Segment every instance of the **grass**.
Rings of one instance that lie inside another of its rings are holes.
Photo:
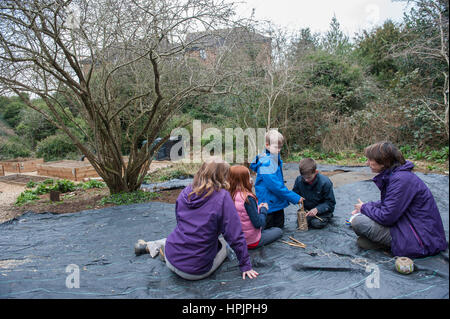
[[[122,205],[127,205],[140,203],[144,203],[151,200],[158,198],[159,194],[151,192],[142,191],[141,189],[136,191],[127,193],[123,193],[113,194],[103,198],[98,203],[103,206],[107,204]]]

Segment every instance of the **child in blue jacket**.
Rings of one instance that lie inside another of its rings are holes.
[[[272,227],[284,228],[284,208],[291,204],[300,204],[303,199],[300,195],[290,190],[285,186],[282,168],[282,161],[279,154],[284,142],[284,136],[276,130],[269,130],[265,136],[265,145],[266,149],[264,153],[257,155],[255,159],[250,165],[250,169],[257,173],[255,184],[255,190],[259,203],[268,203],[268,216],[267,214],[265,229]]]

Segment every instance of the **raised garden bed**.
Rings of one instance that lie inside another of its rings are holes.
[[[42,164],[37,164],[37,175],[67,179],[75,181],[83,181],[87,179],[94,178],[99,178],[98,174],[94,168],[86,158],[84,161],[68,160],[64,160],[51,162],[47,162]],[[124,156],[123,158],[126,166],[128,162],[128,157]]]
[[[36,183],[41,182],[47,179],[47,177],[37,176],[31,175],[15,174],[11,174],[13,175],[4,176],[0,177],[0,182],[1,182],[23,186],[27,184],[30,180]]]
[[[0,164],[3,168],[4,172],[22,173],[25,172],[32,172],[37,170],[37,165],[44,163],[44,160],[41,158],[37,159],[31,158],[26,158],[22,159],[20,158],[16,158],[18,159],[6,160],[0,161]]]
[[[82,181],[86,178],[94,178],[99,177],[96,171],[91,164],[87,161],[61,160],[62,161],[48,162],[37,165],[37,174],[43,176],[54,177],[76,181]]]

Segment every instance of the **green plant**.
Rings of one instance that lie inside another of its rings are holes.
[[[0,159],[11,159],[21,157],[30,157],[32,154],[32,152],[27,145],[25,145],[23,141],[19,138],[15,136],[13,136],[5,140],[0,140]]]
[[[40,197],[38,196],[33,192],[29,190],[26,190],[20,194],[16,200],[15,205],[20,206],[21,206],[29,202],[40,199]]]
[[[364,156],[360,157],[356,160],[360,163],[363,163],[367,162],[367,158]]]
[[[103,182],[95,180],[89,180],[89,181],[81,183],[80,183],[76,186],[79,188],[85,189],[98,188],[102,188],[106,187],[106,184]]]
[[[32,187],[36,186],[35,190],[29,191],[36,195],[39,195],[46,194],[53,190],[58,191],[62,192],[60,193],[65,193],[73,191],[77,188],[76,187],[75,183],[71,181],[66,179],[54,181],[53,179],[47,179],[42,182],[38,183],[34,183],[30,181],[31,182],[27,183],[27,188],[29,184]]]
[[[74,157],[78,151],[77,147],[73,143],[68,136],[64,135],[60,133],[60,134],[53,135],[46,138],[39,142],[38,143],[36,149],[36,156],[44,158],[45,161],[49,161],[63,159],[67,158]]]
[[[337,163],[337,160],[333,158],[328,158],[324,161],[326,161],[326,163],[333,164]]]
[[[52,185],[54,184],[54,180],[52,179],[47,179],[42,182],[42,183],[46,185]]]
[[[185,171],[181,169],[176,169],[178,170],[170,171],[159,178],[159,181],[166,181],[177,178],[181,176],[189,175],[189,174],[185,172]]]
[[[52,189],[52,190],[56,190],[62,192],[60,193],[65,193],[74,191],[76,188],[75,183],[69,180],[65,179],[61,180],[57,180],[56,183]]]
[[[32,191],[35,195],[40,195],[49,193],[50,191],[54,189],[54,187],[52,186],[48,186],[48,184],[43,183],[39,183],[36,188]]]
[[[132,192],[126,193],[119,193],[110,195],[101,199],[99,203],[102,205],[110,204],[121,205],[127,205],[139,203],[143,203],[159,197],[159,194],[151,192],[147,192],[140,190]]]
[[[37,184],[37,183],[31,180],[26,184],[26,188],[32,188],[36,186]]]

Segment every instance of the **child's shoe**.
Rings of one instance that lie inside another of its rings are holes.
[[[135,254],[138,256],[144,254],[149,253],[147,246],[147,244],[144,240],[140,239],[139,239],[137,243],[136,243],[134,247],[135,251]]]
[[[359,236],[357,239],[357,245],[361,248],[367,250],[380,250],[385,248],[385,246],[379,243],[374,242],[363,236]]]

